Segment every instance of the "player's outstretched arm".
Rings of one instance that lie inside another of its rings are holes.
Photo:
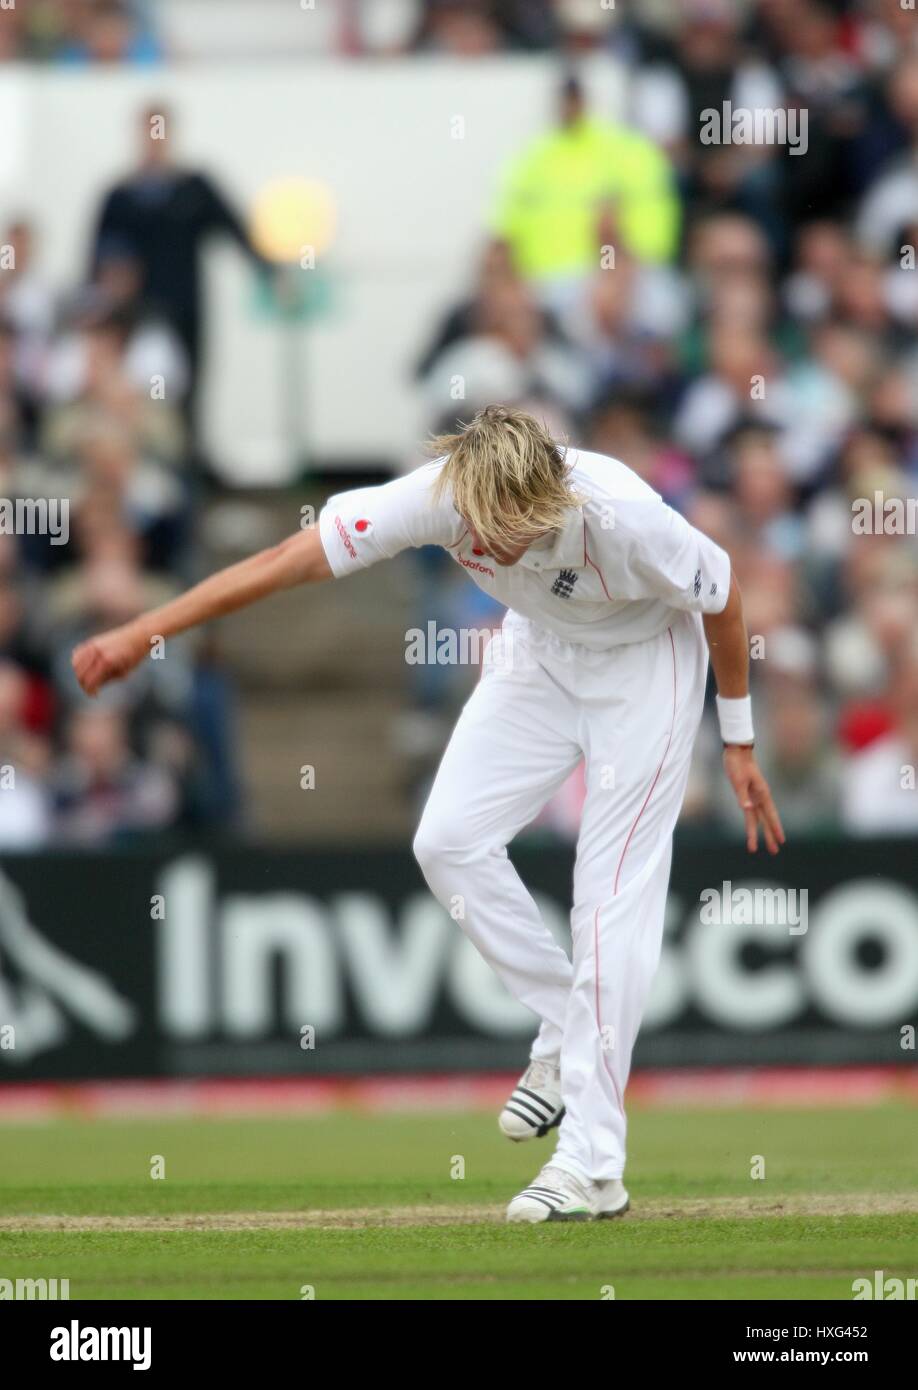
[[[785,840],[784,831],[767,782],[758,765],[752,744],[724,741],[724,768],[745,818],[747,846],[751,853],[757,851],[759,826],[769,853],[776,854]],[[719,696],[724,700],[742,701],[748,694],[749,655],[747,635],[740,592],[735,577],[731,577],[731,587],[726,607],[718,614],[704,614],[703,622]]]
[[[148,655],[154,638],[167,638],[255,602],[275,592],[308,582],[316,582],[333,577],[316,527],[295,534],[279,544],[255,554],[212,575],[177,598],[125,624],[90,639],[76,647],[71,662],[82,689],[94,696],[106,682],[124,677]]]

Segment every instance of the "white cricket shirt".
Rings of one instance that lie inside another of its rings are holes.
[[[621,461],[595,453],[566,449],[574,490],[585,499],[561,529],[530,548],[514,566],[502,566],[473,546],[468,529],[447,495],[435,504],[430,487],[446,460],[440,458],[384,485],[343,492],[330,498],[319,517],[320,536],[332,573],[338,578],[414,547],[441,545],[481,589],[533,624],[567,640],[595,650],[648,640],[667,630],[675,610],[718,614],[726,605],[731,581],[728,554],[662,501],[661,497]]]

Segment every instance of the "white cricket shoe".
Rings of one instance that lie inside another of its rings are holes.
[[[506,1220],[512,1223],[536,1223],[546,1221],[584,1221],[592,1219],[606,1219],[624,1215],[629,1205],[628,1194],[621,1180],[609,1180],[601,1183],[583,1182],[561,1169],[547,1163],[532,1184],[522,1190],[508,1205]]]
[[[594,1214],[597,1219],[610,1219],[624,1215],[629,1208],[630,1202],[629,1195],[621,1179],[612,1179],[592,1184],[595,1209]]]
[[[499,1127],[504,1135],[515,1142],[542,1136],[561,1122],[564,1114],[564,1107],[561,1095],[560,1068],[558,1064],[542,1060],[532,1060],[507,1101],[499,1117]]]

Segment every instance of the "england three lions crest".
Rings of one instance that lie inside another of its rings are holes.
[[[567,569],[562,569],[554,582],[551,589],[551,594],[568,599],[572,596],[573,590],[579,576],[575,571]]]

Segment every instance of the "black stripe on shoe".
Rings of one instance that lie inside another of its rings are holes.
[[[525,1087],[519,1086],[515,1089],[514,1095],[518,1096],[522,1095],[528,1097],[530,1101],[534,1102],[542,1107],[545,1112],[545,1117],[547,1118],[555,1113],[556,1106],[537,1093],[532,1091]]]
[[[586,1221],[592,1219],[592,1213],[586,1208],[581,1208],[566,1212],[559,1210],[568,1199],[568,1196],[555,1190],[541,1187],[530,1187],[518,1194],[518,1198],[526,1198],[540,1203],[548,1208],[549,1212],[548,1220],[567,1221]]]
[[[537,1195],[525,1192],[518,1194],[518,1197],[527,1196],[547,1207],[551,1215],[554,1215],[556,1211],[556,1207],[552,1205],[552,1203]]]
[[[511,1097],[510,1102],[533,1115],[538,1123],[545,1123],[554,1112],[550,1111],[546,1113],[521,1096],[519,1092],[515,1091]]]
[[[550,1130],[559,1126],[564,1118],[567,1110],[562,1106],[552,1120],[542,1125],[537,1132],[537,1137],[544,1137]]]

